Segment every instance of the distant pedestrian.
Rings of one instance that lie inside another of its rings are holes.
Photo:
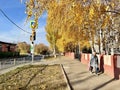
[[[96,54],[96,52],[93,52],[92,56],[91,56],[89,69],[91,72],[91,73],[95,72],[98,76],[99,69],[98,64],[98,58]]]

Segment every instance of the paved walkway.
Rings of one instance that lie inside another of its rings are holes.
[[[38,63],[33,63],[36,64],[63,64],[63,66],[66,72],[71,84],[73,89],[76,90],[120,90],[120,80],[115,80],[110,77],[109,76],[105,74],[100,74],[102,75],[97,76],[94,74],[90,74],[90,72],[88,70],[87,65],[85,65],[81,64],[78,60],[74,60],[66,57],[60,57],[54,60],[47,60],[49,61],[44,60]],[[4,70],[2,71],[0,71],[0,73],[2,73],[6,71]]]
[[[97,76],[94,74],[90,74],[90,71],[89,73],[87,65],[84,65],[79,62],[81,61],[69,59],[67,58],[65,58],[61,60],[63,63],[64,67],[69,79],[72,86],[74,90],[120,90],[120,80],[115,80],[110,77],[109,76],[105,74],[100,74],[102,75]]]

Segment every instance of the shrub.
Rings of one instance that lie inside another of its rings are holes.
[[[19,52],[0,52],[0,58],[5,58],[12,57],[19,56]]]

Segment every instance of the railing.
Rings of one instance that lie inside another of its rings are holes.
[[[21,58],[7,59],[0,59],[0,70],[3,69],[15,66],[16,65],[18,65],[32,62],[32,60],[30,56]],[[34,58],[34,62],[40,62],[41,60],[41,59],[45,58],[41,56],[35,56]]]

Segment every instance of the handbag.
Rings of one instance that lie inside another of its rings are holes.
[[[91,65],[89,68],[89,71],[92,71],[93,69],[93,67]]]
[[[96,68],[96,73],[99,73],[99,67]]]

